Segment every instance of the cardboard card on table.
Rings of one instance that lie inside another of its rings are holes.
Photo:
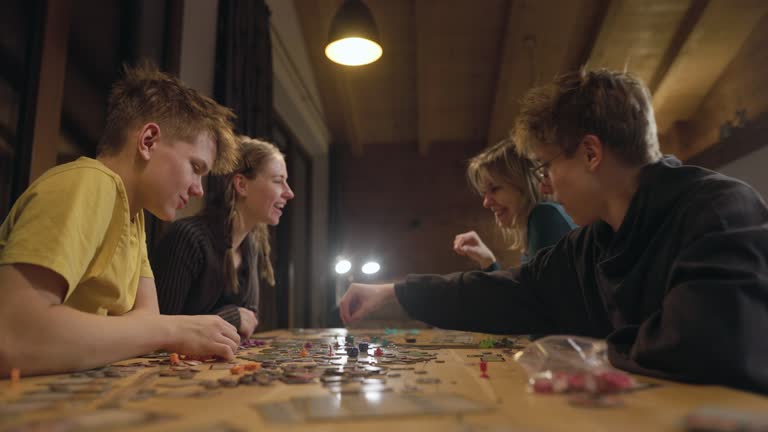
[[[87,432],[109,430],[118,428],[147,426],[162,421],[170,420],[176,417],[170,415],[148,412],[117,409],[98,409],[98,410],[50,420],[36,421],[30,422],[11,429],[15,432],[38,431],[48,430],[60,432],[83,431]]]

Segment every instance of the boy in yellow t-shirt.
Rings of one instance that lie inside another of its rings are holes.
[[[17,201],[0,229],[0,376],[8,376],[12,368],[22,368],[24,374],[54,373],[95,367],[159,349],[198,355],[216,355],[231,360],[240,341],[236,329],[218,316],[160,316],[153,276],[148,262],[144,227],[143,208],[165,221],[174,219],[177,210],[185,206],[191,196],[202,196],[201,177],[211,170],[218,173],[233,169],[236,154],[231,111],[149,66],[126,70],[125,78],[114,85],[109,102],[107,120],[97,159],[84,158],[51,169],[34,182]]]

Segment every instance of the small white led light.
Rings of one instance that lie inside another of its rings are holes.
[[[373,274],[377,273],[380,269],[381,267],[379,263],[371,261],[364,264],[361,269],[363,273],[368,274]]]
[[[352,265],[350,261],[346,260],[342,260],[338,261],[335,266],[335,270],[337,274],[345,274],[351,270]]]

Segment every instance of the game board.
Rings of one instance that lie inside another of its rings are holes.
[[[382,421],[387,430],[445,431],[524,430],[532,425],[553,424],[566,415],[572,430],[593,430],[597,424],[606,429],[622,429],[627,422],[612,423],[614,417],[602,418],[609,423],[594,423],[600,415],[563,410],[563,398],[528,394],[525,375],[513,360],[517,347],[476,348],[484,341],[505,341],[504,337],[437,330],[413,330],[349,331],[342,329],[314,329],[269,332],[244,341],[234,362],[222,362],[211,359],[197,359],[166,353],[154,353],[95,370],[42,377],[22,377],[20,382],[0,381],[0,432],[43,430],[70,431],[127,430],[203,432],[208,431],[283,430],[288,426],[309,430],[336,430],[347,425],[357,430],[381,430]],[[697,407],[696,392],[681,384],[663,384],[676,403],[666,406],[653,389],[627,395],[621,407],[643,431],[659,429],[653,417],[642,414],[646,404],[677,413],[658,417],[682,419],[687,411]],[[768,409],[768,401],[759,396],[726,389],[709,389],[705,400],[728,400],[742,409]],[[526,339],[509,337],[505,340],[523,344]],[[416,336],[416,343],[399,343],[403,340]],[[526,406],[526,416],[519,416],[519,406]],[[632,411],[636,400],[639,411]]]

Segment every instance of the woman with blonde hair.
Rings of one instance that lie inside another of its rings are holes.
[[[497,223],[504,237],[509,243],[511,249],[521,251],[521,263],[525,263],[543,248],[553,245],[568,232],[576,226],[560,205],[546,200],[539,190],[538,172],[547,166],[537,167],[528,159],[519,155],[512,140],[504,140],[485,150],[470,160],[467,171],[468,180],[473,187],[483,198],[483,206],[493,212]],[[456,236],[454,242],[454,251],[460,255],[467,256],[477,263],[483,270],[490,271],[501,269],[493,253],[475,231],[470,231]]]
[[[260,280],[274,286],[274,274],[270,258],[270,246],[267,225],[278,225],[284,205],[295,196],[287,182],[287,171],[283,155],[272,143],[240,136],[239,143],[240,156],[236,169],[230,174],[209,178],[204,209],[199,215],[179,220],[172,224],[152,255],[152,266],[156,279],[160,311],[164,314],[217,314],[234,326],[243,337],[249,337],[258,325],[258,301]]]

